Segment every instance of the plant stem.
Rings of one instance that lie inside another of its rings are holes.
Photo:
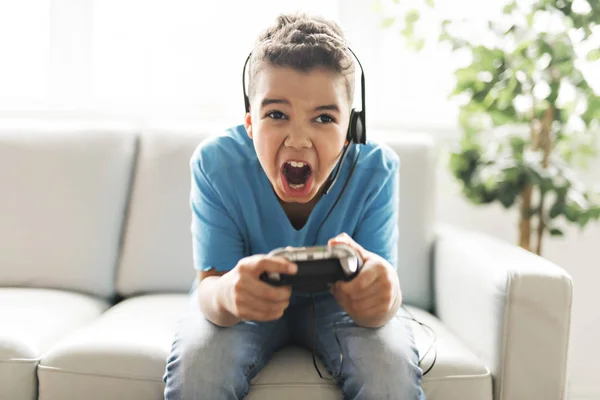
[[[553,112],[552,105],[549,104],[544,113],[542,124],[538,137],[537,147],[543,151],[543,156],[542,165],[545,170],[548,166],[549,158],[551,150],[551,141],[550,132],[553,119]],[[540,201],[537,216],[538,220],[536,254],[541,256],[542,248],[543,235],[546,228],[544,221],[544,210],[545,190],[540,189]]]
[[[519,232],[519,246],[529,251],[530,250],[531,230],[531,219],[530,214],[532,195],[532,191],[533,187],[531,184],[527,184],[521,193],[521,207],[520,211]]]
[[[542,251],[543,234],[546,228],[543,217],[543,212],[545,196],[544,192],[541,193],[538,215],[537,237],[536,252],[537,255],[541,255]]]

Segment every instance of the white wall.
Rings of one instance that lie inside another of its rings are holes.
[[[572,276],[574,284],[574,295],[570,351],[570,365],[569,400],[600,400],[600,229],[600,222],[590,225],[581,233],[577,227],[569,228],[564,238],[545,238],[544,256],[562,267]],[[468,202],[459,192],[445,165],[440,165],[438,177],[437,211],[439,220],[484,232],[513,243],[517,241],[517,216],[515,211],[508,212],[498,205],[482,206],[475,206]],[[600,182],[600,161],[584,175],[588,182]]]

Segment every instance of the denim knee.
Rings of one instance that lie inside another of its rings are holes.
[[[342,387],[346,399],[358,400],[369,399],[385,399],[424,400],[425,396],[421,387],[423,372],[418,364],[419,358],[418,351],[414,343],[412,332],[404,320],[394,318],[385,326],[378,329],[366,329],[350,326],[340,332],[344,345],[344,351],[347,356],[342,366]]]
[[[224,399],[242,399],[250,389],[246,371],[250,363],[240,359],[243,352],[233,351],[236,341],[234,328],[223,329],[207,321],[202,315],[194,314],[187,317],[180,323],[174,338],[163,379],[165,383],[165,399],[196,399],[203,398],[219,400]]]
[[[421,369],[408,358],[403,359],[397,358],[393,360],[384,357],[375,365],[355,360],[359,363],[348,366],[344,365],[345,377],[343,384],[344,398],[350,400],[384,399],[395,400],[399,399],[406,400],[426,400],[421,387],[422,375]]]
[[[238,365],[239,361],[227,356],[228,352],[219,346],[217,342],[213,342],[211,346],[206,346],[201,342],[196,342],[187,340],[175,339],[172,350],[167,362],[166,371],[164,376],[166,400],[185,399],[196,399],[203,398],[219,400],[242,399],[249,390],[249,384],[242,366]]]
[[[289,334],[285,321],[281,319],[276,321],[261,323],[242,321],[233,326],[225,328],[215,325],[207,320],[198,310],[194,309],[191,313],[182,319],[178,326],[167,363],[164,379],[165,383],[165,396],[166,400],[177,399],[242,399],[249,393],[251,380],[266,363],[272,353],[287,341]]]

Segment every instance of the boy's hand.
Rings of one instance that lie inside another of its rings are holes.
[[[291,287],[274,287],[260,280],[260,275],[264,272],[273,272],[289,274],[295,274],[297,270],[297,265],[281,257],[269,257],[265,255],[254,255],[240,260],[235,268],[223,275],[224,293],[224,307],[231,314],[240,319],[252,321],[272,321],[280,318],[288,306],[291,293]]]
[[[376,254],[365,250],[345,232],[328,241],[329,246],[338,243],[347,245],[356,250],[363,261],[363,266],[360,272],[351,282],[339,282],[332,286],[331,291],[338,303],[351,318],[359,325],[370,327],[378,327],[385,324],[396,312],[401,302],[401,293],[398,275],[389,262]]]

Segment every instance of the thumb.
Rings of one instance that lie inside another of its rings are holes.
[[[260,273],[265,272],[269,273],[273,272],[283,274],[295,274],[297,271],[297,265],[283,257],[277,256],[272,256],[270,257],[266,257],[261,260],[257,262],[256,266]]]
[[[332,246],[336,244],[342,244],[346,245],[350,247],[356,251],[363,261],[367,258],[367,251],[359,244],[350,237],[347,233],[344,232],[329,240],[328,243],[329,246]]]
[[[282,257],[261,255],[253,255],[242,260],[238,265],[240,273],[252,275],[257,277],[264,273],[271,273],[273,272],[281,274],[294,274],[297,270],[297,265]]]

